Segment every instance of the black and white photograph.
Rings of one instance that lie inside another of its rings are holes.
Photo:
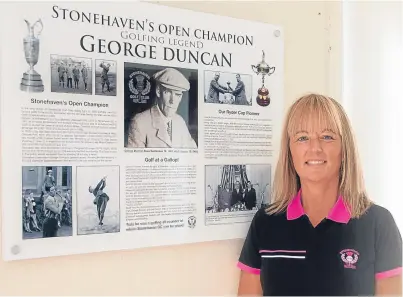
[[[22,166],[22,213],[23,239],[29,239],[72,236],[72,166]]]
[[[205,176],[205,213],[229,212],[257,210],[269,204],[271,200],[270,197],[271,165],[267,164],[248,164],[244,165],[206,165]]]
[[[95,95],[108,96],[116,96],[117,70],[117,65],[116,61],[106,60],[95,60]]]
[[[78,166],[76,173],[76,191],[77,227],[77,235],[103,234],[108,233],[115,233],[120,232],[120,179],[119,166]]]
[[[219,104],[242,105],[252,106],[252,76],[240,73],[233,73],[214,71],[206,70],[204,73],[204,102],[207,103]]]
[[[81,94],[92,94],[92,60],[89,58],[71,56],[51,55],[50,59],[51,67],[51,91],[58,93]]]
[[[156,65],[149,65],[129,63],[124,64],[124,76],[125,148],[168,148],[197,149],[198,145],[198,69],[175,68]]]

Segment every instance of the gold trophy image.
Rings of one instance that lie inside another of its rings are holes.
[[[268,76],[274,73],[275,71],[275,67],[270,67],[265,61],[265,54],[263,50],[262,53],[262,61],[260,62],[256,65],[251,65],[253,71],[258,75],[262,75],[262,85],[258,90],[258,94],[256,98],[257,103],[261,106],[268,106],[270,103],[270,99],[269,90],[265,87],[264,83],[266,74]]]
[[[25,20],[28,30],[28,35],[24,38],[23,43],[25,57],[26,61],[30,67],[23,75],[20,86],[20,90],[27,92],[36,92],[36,93],[44,91],[44,86],[42,80],[41,75],[37,73],[34,69],[34,67],[37,63],[39,58],[39,52],[40,48],[39,44],[39,36],[43,29],[43,24],[40,18],[31,26],[29,21]],[[40,26],[39,29],[35,37],[35,30],[36,26]]]

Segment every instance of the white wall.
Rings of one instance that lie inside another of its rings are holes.
[[[403,209],[401,201],[403,197],[401,193],[403,158],[403,49],[402,45],[403,33],[402,26],[403,6],[402,2],[376,2],[365,1],[361,2],[343,2],[343,33],[344,37],[343,52],[343,93],[342,100],[349,114],[356,132],[367,185],[371,199],[391,210],[401,230],[403,231],[403,222],[401,214]]]
[[[230,295],[236,293],[239,271],[235,267],[242,244],[241,240],[228,241],[146,249],[120,252],[110,252],[5,263],[0,261],[0,295],[152,295]],[[321,1],[281,1],[237,2],[233,1],[211,2],[195,2],[191,1],[171,3],[164,2],[161,4],[235,17],[283,25],[285,30],[285,109],[298,96],[309,91],[319,92],[336,96],[340,95],[339,39],[338,41],[340,20],[339,2]]]

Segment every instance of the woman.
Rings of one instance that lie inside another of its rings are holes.
[[[239,260],[238,267],[242,270],[238,290],[238,295],[321,295],[325,296],[370,295],[400,295],[402,291],[402,242],[400,233],[390,212],[370,201],[365,189],[353,134],[347,117],[342,107],[333,99],[321,95],[311,94],[298,99],[291,107],[287,115],[281,141],[281,148],[273,185],[273,194],[274,202],[266,209],[259,209],[252,221]]]

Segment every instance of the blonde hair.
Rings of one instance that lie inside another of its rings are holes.
[[[290,107],[286,116],[281,138],[279,159],[275,172],[272,191],[272,195],[274,202],[265,210],[270,214],[274,214],[286,211],[289,204],[298,192],[301,185],[298,175],[294,167],[290,150],[290,136],[295,134],[299,130],[304,130],[308,131],[317,124],[340,135],[342,147],[342,158],[340,170],[339,187],[339,193],[343,198],[352,218],[357,218],[364,214],[372,203],[369,199],[365,188],[362,171],[353,133],[349,120],[343,108],[337,101],[332,98],[317,94],[309,94],[300,98]]]

